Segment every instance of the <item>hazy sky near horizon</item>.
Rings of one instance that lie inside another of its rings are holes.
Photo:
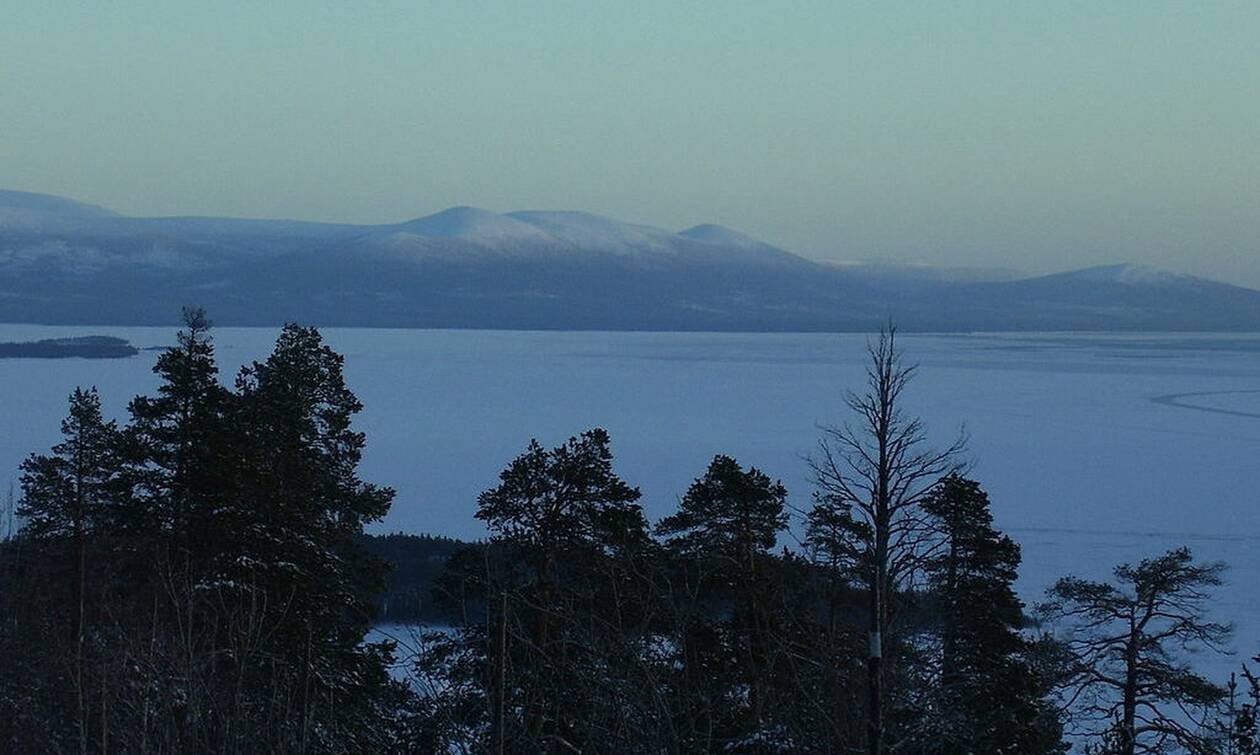
[[[580,209],[665,227],[720,222],[811,257],[1013,267],[1036,273],[1123,260],[1260,285],[1260,2],[766,2],[387,0],[224,0],[220,2],[13,0],[0,21],[0,188],[54,193],[140,215],[195,214],[365,222],[395,222],[463,203],[494,209]]]

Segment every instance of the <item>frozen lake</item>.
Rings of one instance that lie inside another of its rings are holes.
[[[907,401],[943,444],[965,423],[976,476],[992,496],[997,523],[1024,546],[1023,592],[1032,600],[1059,574],[1104,577],[1110,565],[1187,543],[1200,557],[1226,560],[1232,568],[1216,614],[1238,624],[1237,650],[1250,656],[1260,650],[1260,606],[1252,598],[1260,570],[1260,335],[906,335],[901,338],[908,360],[922,365]],[[532,436],[549,446],[596,424],[610,430],[620,474],[643,489],[645,509],[654,520],[672,511],[680,494],[715,453],[726,453],[782,479],[796,506],[807,507],[811,490],[803,457],[818,440],[817,423],[844,422],[843,393],[861,384],[865,337],[856,335],[575,333],[328,329],[323,334],[346,358],[347,381],[366,405],[358,426],[369,434],[363,475],[399,491],[393,510],[381,528],[475,537],[482,532],[473,517],[476,497]],[[0,360],[0,483],[15,476],[20,458],[55,441],[67,394],[77,385],[97,385],[109,412],[120,417],[130,396],[154,388],[153,351],[128,360]],[[93,328],[0,325],[0,342],[97,333],[125,337],[141,348],[174,342],[174,328]],[[220,365],[228,378],[241,363],[266,356],[277,329],[216,329]],[[1237,660],[1212,664],[1224,670]]]

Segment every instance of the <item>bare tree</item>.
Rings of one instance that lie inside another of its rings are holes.
[[[905,364],[896,343],[896,329],[890,324],[868,348],[867,387],[862,393],[848,392],[845,403],[857,416],[856,423],[824,427],[817,454],[809,462],[818,491],[817,506],[827,511],[851,513],[859,570],[864,576],[869,595],[868,716],[868,752],[877,755],[884,753],[884,657],[887,646],[886,632],[891,618],[889,597],[907,585],[920,568],[937,538],[921,504],[945,476],[963,469],[960,457],[967,441],[963,432],[945,449],[930,448],[922,421],[902,413],[902,396],[917,367]]]
[[[1065,622],[1065,642],[1072,655],[1072,672],[1066,682],[1066,701],[1087,727],[1092,724],[1095,730],[1082,732],[1104,737],[1119,755],[1166,752],[1176,747],[1194,753],[1207,752],[1205,738],[1194,731],[1207,722],[1197,714],[1224,700],[1226,691],[1197,674],[1174,657],[1172,648],[1220,651],[1232,628],[1206,619],[1204,607],[1211,588],[1221,584],[1222,563],[1195,563],[1188,548],[1183,547],[1135,565],[1122,564],[1113,571],[1119,585],[1066,576],[1048,590],[1049,601],[1038,608],[1048,619]]]

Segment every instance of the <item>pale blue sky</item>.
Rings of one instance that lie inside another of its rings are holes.
[[[871,2],[530,2],[343,0],[183,2],[179,0],[11,0],[0,15],[0,187],[68,195],[132,214],[214,214],[366,222],[397,221],[462,203],[502,210],[541,208],[581,209],[668,227],[718,221],[811,256],[1017,267],[1035,272],[1127,260],[1260,285],[1260,2]]]

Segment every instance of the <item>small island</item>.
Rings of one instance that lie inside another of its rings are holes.
[[[8,342],[0,343],[0,358],[45,358],[49,359],[74,357],[94,359],[123,358],[137,355],[140,351],[125,339],[109,336],[93,335],[78,337],[58,338],[27,342]]]

